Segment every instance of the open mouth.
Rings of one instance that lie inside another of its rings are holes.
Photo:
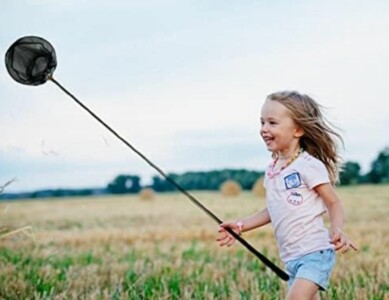
[[[270,137],[263,137],[263,139],[266,144],[267,145],[269,145],[273,140],[274,142],[274,138]]]

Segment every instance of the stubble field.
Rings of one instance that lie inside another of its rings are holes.
[[[53,199],[41,201],[0,202],[0,299],[283,299],[287,286],[259,261],[239,244],[229,248],[219,248],[215,242],[217,225],[180,193],[158,194],[154,200],[142,201],[136,196],[130,196]],[[322,294],[322,299],[389,299],[389,259],[387,254],[389,247],[389,185],[337,188],[346,209],[347,221],[345,230],[359,246],[359,251],[337,256],[337,261],[328,292]],[[249,215],[264,207],[265,201],[248,192],[236,198],[226,198],[217,193],[193,192],[195,196],[223,220],[234,219]],[[271,225],[248,233],[244,237],[261,252],[283,267],[279,260]]]

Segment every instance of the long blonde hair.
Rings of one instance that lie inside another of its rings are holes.
[[[269,94],[266,99],[279,102],[287,108],[291,117],[297,125],[303,129],[304,133],[300,140],[300,146],[311,155],[322,161],[328,170],[330,179],[332,184],[335,184],[338,179],[338,176],[342,160],[339,154],[340,147],[343,146],[343,138],[332,128],[334,127],[323,115],[321,111],[323,107],[310,97],[304,94],[301,94],[295,91],[283,91]]]

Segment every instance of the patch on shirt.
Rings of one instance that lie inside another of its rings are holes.
[[[301,185],[301,181],[299,173],[295,172],[297,173],[293,173],[283,178],[285,183],[286,189],[290,189],[299,187]]]
[[[303,200],[303,198],[301,194],[297,192],[291,192],[287,199],[288,202],[293,205],[297,205],[295,206],[302,204]]]

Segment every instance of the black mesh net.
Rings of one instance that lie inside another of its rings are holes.
[[[28,85],[39,85],[45,83],[54,71],[57,65],[55,50],[49,42],[39,37],[32,36],[28,36],[19,39],[9,48],[6,54],[5,59],[6,66],[9,73],[13,79],[20,83]]]

